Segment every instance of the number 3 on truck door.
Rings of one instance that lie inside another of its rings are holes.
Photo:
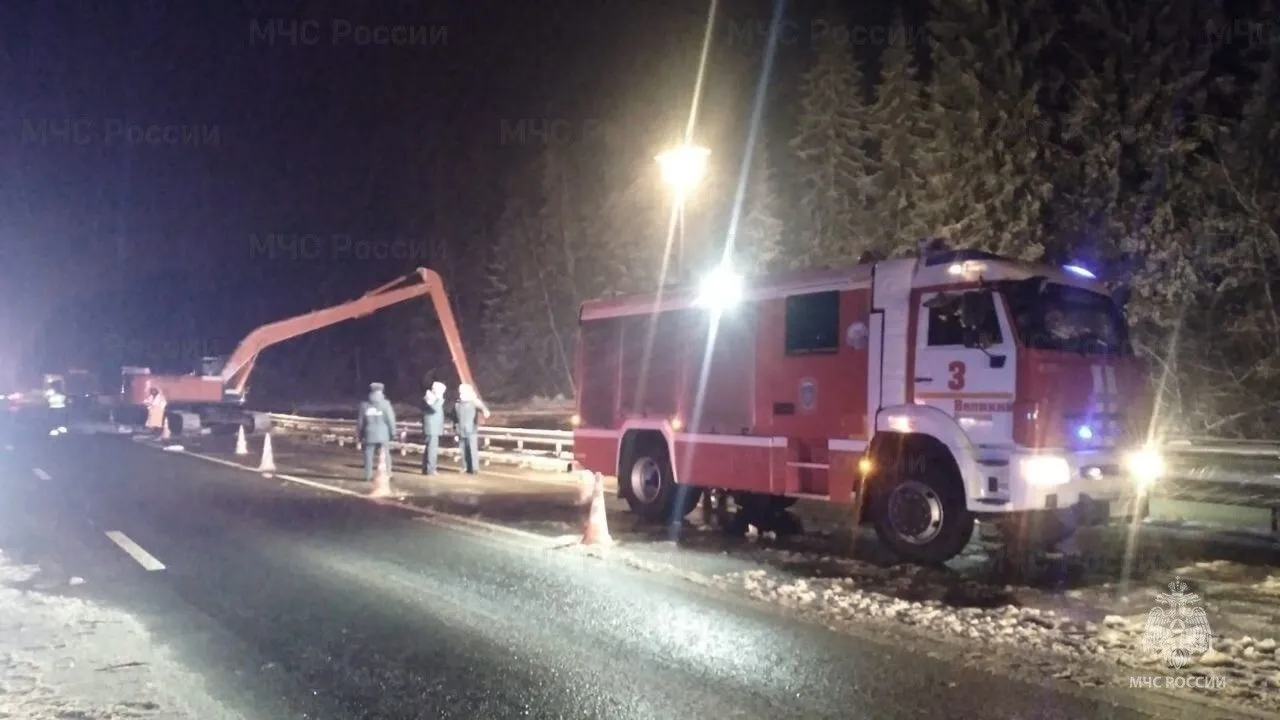
[[[965,377],[966,367],[964,362],[958,361],[952,361],[948,366],[949,377],[948,388],[953,391],[959,391],[964,389],[965,385]]]

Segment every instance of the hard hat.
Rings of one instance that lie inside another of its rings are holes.
[[[372,382],[369,387],[371,392],[379,392],[384,390],[384,384],[380,382]]]

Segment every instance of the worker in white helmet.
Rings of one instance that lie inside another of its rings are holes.
[[[437,381],[424,394],[423,427],[425,446],[423,458],[422,471],[424,475],[433,476],[438,473],[438,462],[439,441],[444,425],[444,398],[446,387],[444,383]]]
[[[478,413],[487,419],[490,415],[489,409],[479,398],[471,385],[464,383],[458,387],[458,399],[455,410],[456,421],[455,426],[463,461],[465,473],[477,475],[479,466],[478,449]]]

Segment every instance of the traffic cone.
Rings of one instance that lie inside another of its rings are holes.
[[[591,502],[594,495],[594,491],[595,475],[591,471],[583,469],[578,471],[579,483],[579,493],[577,503],[578,506],[586,507]]]
[[[236,455],[247,455],[249,451],[247,446],[247,442],[243,424],[238,429],[237,439],[235,449],[234,451]]]
[[[391,494],[389,464],[389,448],[384,446],[378,456],[377,467],[374,479],[374,486],[370,492],[370,497],[389,497]]]
[[[167,421],[167,416],[162,421],[162,430],[160,436],[160,440],[165,441],[171,439],[171,434],[168,422]]]
[[[592,479],[593,485],[590,504],[582,543],[586,545],[613,545],[613,540],[608,532],[603,486],[603,476],[599,473],[595,473]]]
[[[264,436],[264,441],[261,461],[258,470],[268,475],[275,472],[276,468],[274,461],[270,434],[269,433]]]

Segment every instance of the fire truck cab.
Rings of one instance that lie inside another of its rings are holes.
[[[979,520],[1009,528],[1036,517],[1051,519],[1065,538],[1075,526],[1146,513],[1145,493],[1164,471],[1161,458],[1147,443],[1153,401],[1144,368],[1132,351],[1120,297],[1114,297],[1087,270],[1028,265],[980,251],[943,249],[913,258],[880,261],[847,268],[743,279],[721,269],[700,288],[677,288],[653,295],[595,300],[582,305],[576,359],[575,461],[584,468],[618,476],[619,493],[636,513],[653,520],[674,521],[694,510],[704,488],[732,493],[740,507],[785,508],[800,497],[849,504],[892,550],[912,562],[943,562],[962,552]]]

